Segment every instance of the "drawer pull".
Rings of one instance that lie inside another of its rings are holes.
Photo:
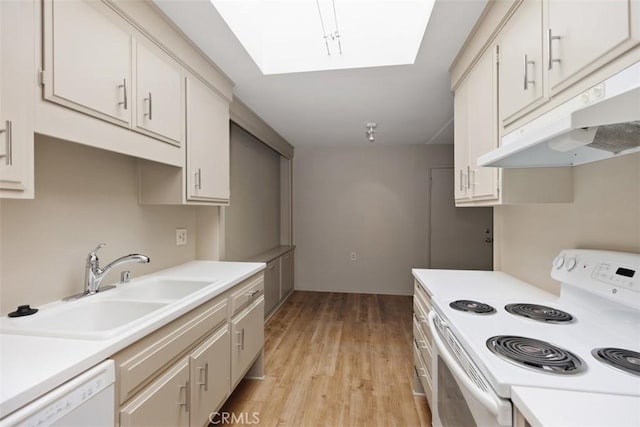
[[[424,368],[414,367],[416,374],[419,378],[427,378],[428,376],[426,371]],[[420,373],[421,372],[423,373]]]
[[[237,347],[240,347],[240,350],[244,350],[245,333],[245,329],[244,328],[240,331],[236,332],[238,340],[237,339],[238,342],[236,344]]]
[[[247,296],[250,298],[252,298],[256,296],[258,293],[259,295],[260,290],[259,289],[249,292],[247,292]]]
[[[420,349],[430,349],[430,348],[424,340],[418,340],[414,338],[414,342],[416,347]]]

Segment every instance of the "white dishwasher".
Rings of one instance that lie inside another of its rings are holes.
[[[114,364],[113,360],[107,360],[86,371],[6,417],[0,420],[0,427],[29,426],[90,427],[113,427],[115,423],[115,394],[114,389],[115,375]]]

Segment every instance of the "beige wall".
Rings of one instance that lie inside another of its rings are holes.
[[[549,277],[551,262],[560,250],[566,248],[590,248],[633,252],[640,253],[640,153],[575,167],[573,171],[574,183],[574,202],[570,204],[505,206],[493,209],[496,229],[496,268],[551,291],[558,293],[558,284]]]
[[[294,231],[296,247],[295,287],[302,290],[333,291],[391,294],[412,294],[411,267],[426,267],[428,258],[427,248],[428,206],[428,171],[430,166],[449,166],[453,164],[452,145],[422,145],[388,146],[369,144],[361,147],[297,147],[294,165]],[[357,261],[351,261],[349,254],[356,251]]]
[[[225,229],[225,259],[237,261],[245,259],[278,246],[280,241],[280,155],[235,124],[231,128],[231,205],[224,209]]]
[[[138,252],[151,256],[151,264],[126,264],[121,270],[130,269],[136,275],[148,273],[192,260],[196,257],[195,242],[196,211],[194,207],[172,206],[139,206],[138,201],[137,159],[76,144],[37,136],[35,149],[36,199],[31,201],[5,199],[0,201],[0,310],[4,314],[19,304],[39,305],[83,290],[84,265],[87,253],[100,242],[108,243],[99,253],[103,265],[121,255]],[[188,246],[175,246],[175,231],[176,227],[187,227],[189,234]],[[119,279],[119,271],[113,271],[104,283],[113,283]]]

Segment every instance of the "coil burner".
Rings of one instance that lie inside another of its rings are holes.
[[[530,338],[516,336],[502,335],[489,338],[486,342],[487,347],[495,354],[505,360],[514,364],[535,370],[556,374],[575,374],[581,372],[584,366],[582,360],[577,356],[569,351],[546,342]]]
[[[591,353],[596,359],[611,367],[640,377],[640,353],[629,350],[617,348],[595,348]]]
[[[497,311],[491,306],[487,304],[475,301],[469,300],[456,300],[449,304],[450,307],[456,310],[478,314],[492,314]]]
[[[548,323],[568,323],[573,321],[574,319],[572,315],[568,313],[551,307],[534,304],[518,303],[516,304],[509,304],[505,306],[506,311],[512,314],[529,318],[535,320]]]

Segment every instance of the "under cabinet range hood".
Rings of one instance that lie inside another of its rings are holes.
[[[510,168],[573,166],[640,151],[640,61],[628,68],[516,130],[503,136],[501,147],[478,158],[478,166],[502,167]]]

